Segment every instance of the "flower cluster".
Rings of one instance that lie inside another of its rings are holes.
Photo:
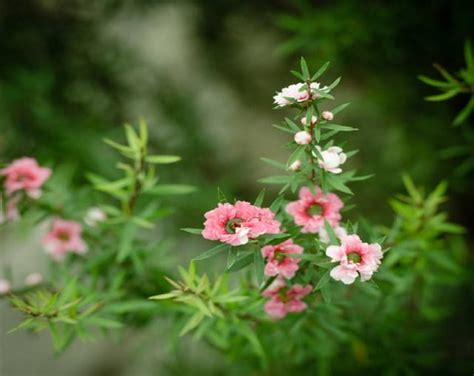
[[[242,245],[248,243],[249,239],[253,239],[264,234],[275,234],[280,232],[280,222],[275,219],[275,215],[268,208],[260,208],[244,201],[237,201],[234,205],[227,203],[220,203],[217,208],[205,213],[206,220],[202,234],[205,239],[212,240],[217,240],[235,246]]]
[[[5,176],[4,185],[5,191],[7,196],[7,200],[5,206],[5,215],[0,205],[0,223],[7,220],[11,221],[19,218],[19,213],[17,206],[22,197],[21,194],[22,192],[32,199],[38,199],[42,193],[41,189],[46,180],[50,177],[51,171],[49,168],[41,167],[35,159],[24,157],[14,161],[6,167],[0,170],[0,176]]]

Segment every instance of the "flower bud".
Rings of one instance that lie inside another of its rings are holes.
[[[32,273],[28,275],[27,276],[25,279],[25,284],[28,286],[35,286],[39,285],[43,281],[43,277],[42,274],[38,273]]]
[[[332,121],[334,117],[334,114],[332,112],[328,111],[324,111],[322,112],[322,116],[325,120],[330,121]]]
[[[301,167],[301,161],[299,160],[297,160],[293,162],[288,168],[288,170],[292,171],[296,171],[300,169]]]
[[[294,139],[295,142],[300,145],[306,145],[310,143],[312,138],[310,134],[306,131],[300,131],[295,134]]]
[[[301,120],[301,123],[306,126],[307,124],[307,119],[305,115]],[[311,124],[315,124],[317,120],[317,117],[316,116],[312,116],[311,120]]]
[[[97,207],[93,207],[88,210],[86,215],[84,219],[84,222],[88,225],[92,227],[96,226],[98,222],[100,222],[104,221],[107,217],[106,213],[101,209]]]
[[[0,295],[4,295],[8,294],[11,290],[11,284],[8,280],[1,278],[0,281]]]

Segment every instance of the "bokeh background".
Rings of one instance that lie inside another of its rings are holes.
[[[283,113],[272,110],[272,95],[278,89],[295,81],[287,71],[296,67],[302,54],[315,69],[330,59],[331,67],[325,78],[327,83],[342,75],[343,80],[336,92],[337,104],[349,101],[353,104],[340,117],[342,123],[361,129],[351,137],[349,147],[361,151],[350,163],[364,174],[376,173],[369,182],[353,184],[358,209],[352,215],[380,225],[390,225],[394,216],[386,200],[402,190],[401,173],[409,173],[416,183],[431,188],[443,178],[450,182],[448,209],[452,220],[472,230],[474,193],[474,142],[472,117],[460,128],[453,128],[450,123],[467,99],[462,96],[448,103],[428,103],[422,99],[433,91],[417,79],[418,74],[435,75],[432,62],[438,62],[453,72],[463,66],[462,50],[465,39],[474,37],[474,6],[471,2],[450,0],[381,2],[352,0],[330,1],[211,1],[26,0],[0,2],[0,160],[4,162],[25,155],[37,157],[43,164],[69,166],[71,184],[79,186],[85,182],[84,173],[90,171],[113,177],[116,156],[102,141],[103,137],[121,139],[123,122],[135,122],[141,116],[150,123],[153,148],[160,153],[182,155],[183,162],[162,172],[162,179],[196,185],[199,192],[173,201],[180,209],[166,225],[168,231],[178,237],[176,252],[187,255],[203,247],[200,241],[179,232],[180,227],[199,227],[203,212],[214,206],[218,185],[228,196],[252,200],[263,186],[255,181],[275,171],[258,160],[263,156],[284,160],[288,153],[282,146],[288,138],[270,126],[281,119]],[[32,337],[24,333],[6,336],[5,332],[17,319],[1,305],[0,375],[12,376],[35,375],[142,375],[171,373],[178,363],[181,374],[189,363],[190,374],[218,374],[226,365],[219,357],[193,345],[178,359],[167,359],[159,338],[131,335],[127,345],[110,341],[75,346],[59,359],[52,357],[47,336]],[[0,260],[9,260],[21,269],[41,268],[41,256],[26,256],[32,239],[0,239]],[[474,354],[472,328],[467,324],[461,327],[460,346]],[[446,157],[445,149],[459,145],[471,146],[471,156]],[[458,309],[457,318],[463,323],[472,312],[472,299]],[[472,286],[464,286],[466,296],[473,298]]]

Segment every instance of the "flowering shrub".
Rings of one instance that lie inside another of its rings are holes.
[[[178,162],[180,158],[172,155],[149,155],[147,125],[141,121],[137,131],[129,125],[125,127],[127,144],[105,141],[125,158],[117,166],[124,176],[112,181],[92,173],[87,175],[96,193],[89,189],[77,207],[78,191],[64,197],[58,193],[63,184],[55,183],[55,174],[32,159],[20,159],[2,169],[4,191],[1,197],[2,228],[7,228],[22,218],[31,220],[43,233],[41,248],[51,260],[51,273],[44,277],[33,270],[20,286],[12,276],[0,276],[0,292],[26,319],[15,329],[50,330],[55,351],[62,351],[77,337],[87,340],[100,329],[107,332],[127,327],[144,328],[156,318],[165,315],[173,319],[169,337],[190,333],[237,361],[231,371],[237,375],[264,369],[267,374],[304,373],[313,368],[317,374],[352,373],[357,369],[373,373],[406,373],[416,360],[409,356],[421,345],[417,342],[399,345],[402,327],[433,330],[431,323],[449,317],[449,310],[438,308],[439,290],[448,291],[464,278],[463,253],[452,251],[460,247],[462,228],[448,222],[438,206],[444,201],[445,184],[440,184],[432,194],[425,195],[405,176],[404,181],[409,194],[390,201],[398,217],[391,228],[373,226],[365,221],[355,223],[345,219],[352,190],[347,185],[371,177],[357,175],[347,162],[357,151],[343,151],[340,136],[357,129],[334,122],[347,103],[332,108],[333,92],[340,79],[326,86],[317,81],[328,67],[327,63],[312,76],[303,58],[300,72],[292,72],[301,82],[288,86],[274,97],[276,108],[297,111],[274,127],[288,134],[289,159],[284,163],[267,158],[261,159],[283,173],[261,179],[262,183],[280,186],[277,197],[266,203],[265,189],[252,202],[228,200],[219,188],[217,205],[204,214],[203,228],[186,228],[182,230],[216,243],[208,250],[197,255],[186,269],[178,267],[179,277],[170,277],[174,272],[162,236],[153,236],[154,223],[170,213],[161,196],[192,193],[193,186],[160,183],[155,166]],[[198,272],[198,266],[206,268],[210,257],[216,258],[219,272],[213,277]],[[392,351],[395,346],[400,357],[396,361],[378,356]],[[431,343],[428,334],[423,345]],[[369,362],[368,358],[388,360]]]

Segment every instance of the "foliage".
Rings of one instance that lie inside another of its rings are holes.
[[[124,174],[118,180],[109,180],[89,172],[88,177],[99,196],[88,189],[85,193],[70,191],[71,199],[61,193],[65,182],[47,182],[44,193],[39,200],[29,200],[23,219],[40,228],[53,217],[72,218],[88,223],[84,214],[91,206],[97,206],[106,214],[106,218],[84,227],[84,237],[90,251],[84,256],[70,253],[62,263],[51,261],[51,275],[40,285],[30,288],[14,290],[9,302],[25,315],[25,321],[17,328],[38,330],[49,328],[56,351],[63,351],[78,335],[82,340],[94,336],[90,328],[119,329],[125,325],[138,326],[146,325],[157,310],[155,305],[142,300],[162,285],[161,277],[172,260],[166,252],[170,242],[161,237],[150,236],[158,221],[171,214],[172,209],[164,205],[163,195],[182,195],[194,191],[194,187],[187,185],[158,183],[157,165],[179,162],[178,156],[150,154],[148,150],[148,130],[144,121],[140,121],[137,133],[131,125],[125,125],[127,144],[122,144],[106,139],[105,141],[122,155],[125,161],[117,163],[117,168]],[[13,226],[13,223],[5,222],[4,227]]]

